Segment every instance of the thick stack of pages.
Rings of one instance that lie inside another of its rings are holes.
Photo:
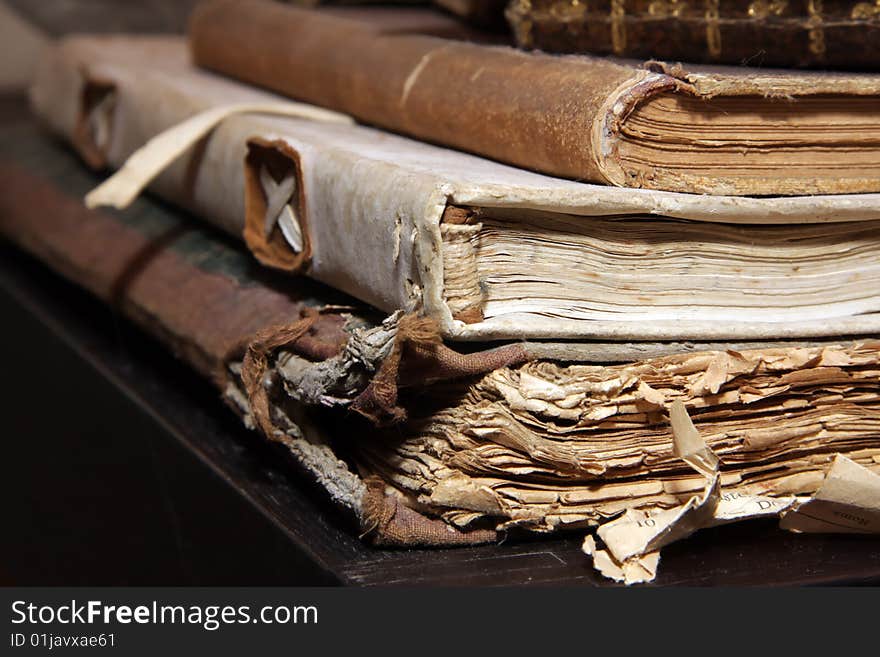
[[[68,39],[49,54],[32,91],[34,110],[93,166],[123,168],[120,175],[88,196],[90,204],[125,204],[160,171],[149,189],[244,240],[253,255],[267,266],[310,276],[390,314],[383,322],[370,310],[339,309],[340,300],[315,295],[286,316],[266,317],[218,347],[195,349],[246,421],[287,446],[377,543],[410,545],[494,541],[509,532],[599,527],[602,546],[591,537],[585,546],[604,573],[629,581],[651,578],[661,546],[700,527],[758,515],[784,515],[788,528],[877,531],[880,471],[880,344],[872,339],[880,325],[880,195],[871,193],[752,198],[618,188],[558,179],[361,126],[348,117],[301,104],[193,68],[180,40],[120,37]],[[106,282],[95,279],[93,255],[71,228],[59,230],[65,211],[33,213],[7,193],[3,230],[11,238],[100,294]],[[129,312],[163,338],[191,333],[166,329],[185,297],[158,309],[145,291],[129,301]],[[96,226],[135,219],[82,210],[79,221]],[[228,297],[231,322],[241,329],[238,291]],[[420,72],[412,71],[400,102],[417,92]],[[515,339],[497,346],[443,342],[456,340]],[[313,288],[299,277],[282,284],[291,292]],[[363,94],[327,83],[343,99]],[[206,337],[187,334],[185,342],[198,345]],[[846,183],[835,192],[867,188]]]

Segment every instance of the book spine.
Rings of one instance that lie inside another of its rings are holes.
[[[513,0],[506,11],[508,20],[521,47],[559,53],[589,53],[707,63],[792,67],[829,67],[854,70],[875,69],[880,63],[880,1],[776,0]]]

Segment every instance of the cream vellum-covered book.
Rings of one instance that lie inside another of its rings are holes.
[[[146,169],[159,174],[150,189],[243,239],[262,263],[313,277],[388,312],[417,310],[436,321],[444,338],[459,340],[539,338],[624,340],[751,339],[871,334],[880,326],[880,194],[764,198],[728,197],[614,188],[549,177],[355,124],[343,115],[293,102],[192,67],[184,41],[176,38],[68,38],[50,52],[32,88],[33,108],[53,129],[69,139],[92,166],[123,167],[121,185],[105,187],[90,196],[90,203],[124,205],[148,179],[128,158],[158,134],[163,137],[145,148],[147,160],[158,155],[170,162],[166,169],[150,161]]]

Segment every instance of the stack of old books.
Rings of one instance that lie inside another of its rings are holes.
[[[207,233],[177,239],[186,220],[142,211],[92,211],[30,183],[43,200],[39,207],[16,194],[16,212],[2,212],[3,232],[98,294],[122,296],[123,308],[215,381],[248,423],[288,447],[340,505],[354,513],[366,538],[385,545],[444,545],[492,541],[516,532],[582,531],[596,567],[614,578],[637,582],[654,576],[662,546],[701,527],[755,516],[778,515],[793,530],[879,531],[880,525],[880,254],[880,75],[630,63],[584,55],[564,57],[438,36],[438,18],[375,21],[362,9],[354,17],[262,1],[212,0],[195,10],[188,37],[78,37],[61,41],[44,63],[32,91],[33,109],[93,167],[120,171],[85,197],[89,206],[127,206],[144,187],[237,237],[261,264],[293,274],[282,290],[265,283],[222,240]],[[547,15],[566,21],[557,31],[578,47],[591,37],[571,38],[581,2],[523,19],[531,4],[517,3],[509,12],[540,48],[551,49]],[[115,283],[133,259],[138,271],[124,288]],[[26,174],[8,170],[5,178],[27,189]],[[69,162],[44,175],[76,177]]]

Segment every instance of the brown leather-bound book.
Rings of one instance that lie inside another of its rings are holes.
[[[811,194],[880,191],[880,75],[797,73],[731,69],[696,72],[659,63],[643,66],[587,57],[561,57],[423,36],[261,1],[212,0],[196,8],[190,27],[191,48],[197,65],[318,105],[345,112],[365,123],[557,176],[628,187],[732,195]]]
[[[755,66],[838,68],[849,70],[875,70],[880,68],[880,2],[874,0],[512,0],[506,14],[520,46],[558,53],[588,53]]]

